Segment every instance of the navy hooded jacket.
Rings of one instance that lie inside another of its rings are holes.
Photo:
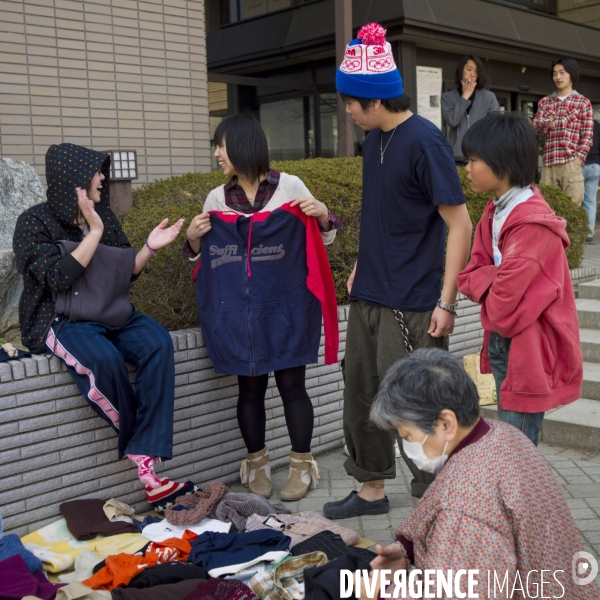
[[[336,363],[339,338],[335,290],[327,256],[316,220],[303,214],[299,207],[291,207],[289,202],[271,212],[259,212],[247,217],[233,212],[211,212],[211,230],[202,238],[201,247],[202,264],[196,269],[196,295],[202,331],[216,373],[255,376],[283,369],[317,362],[323,317],[326,340],[325,364]]]

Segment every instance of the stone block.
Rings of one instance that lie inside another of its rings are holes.
[[[13,380],[19,380],[25,378],[25,370],[24,365],[21,360],[12,360],[8,362],[11,368]]]
[[[6,519],[7,522],[10,523],[12,519],[10,518],[25,512],[26,508],[25,502],[22,500],[18,500],[20,501],[9,504],[3,505],[2,509],[3,515],[3,519]]]
[[[20,214],[34,205],[45,201],[45,195],[41,180],[32,166],[20,161],[15,161],[9,158],[0,158],[0,337],[12,329],[18,329],[19,324],[18,315],[18,304],[22,289],[22,278],[16,270],[15,258],[12,249],[12,242],[16,222]]]
[[[38,417],[41,415],[52,415],[53,420],[48,421],[49,426],[59,423],[61,418],[56,413],[56,408],[55,401],[49,400],[43,403],[38,404],[19,406],[11,410],[6,416],[6,420],[15,420],[21,422],[19,427],[20,431],[26,431],[32,427],[28,425],[26,419],[33,417]],[[33,428],[37,428],[42,422],[41,418],[35,421]]]
[[[0,383],[2,382],[6,382],[12,380],[12,372],[8,363],[9,362],[3,362],[1,363],[0,364]]]
[[[0,412],[14,409],[17,405],[17,401],[16,396],[5,396],[0,398]]]
[[[65,392],[65,388],[52,386],[47,388],[18,393],[16,395],[17,405],[22,406],[45,403],[50,401],[54,401],[55,399],[64,397]]]
[[[37,373],[41,375],[50,374],[50,369],[49,361],[46,356],[36,355],[32,355],[32,359],[36,362]]]
[[[47,455],[44,454],[33,456],[27,459],[22,459],[16,464],[12,463],[4,464],[0,464],[0,477],[5,477],[15,472],[16,468],[25,473],[29,472],[35,469],[49,468],[60,463],[60,457],[58,453],[51,453]]]

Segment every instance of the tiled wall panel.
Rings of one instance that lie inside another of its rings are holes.
[[[59,517],[59,506],[64,500],[87,497],[116,497],[139,508],[148,508],[133,466],[126,460],[116,461],[116,438],[110,428],[94,414],[79,394],[69,375],[56,357],[36,356],[30,359],[0,363],[0,476],[4,484],[0,493],[0,505],[7,529],[23,535]],[[215,375],[199,330],[172,332],[176,352],[175,429],[174,460],[158,466],[157,471],[175,479],[205,483],[213,479],[231,482],[238,480],[240,463],[246,453],[236,421],[237,386],[235,377]],[[339,365],[324,366],[320,347],[320,364],[307,367],[307,389],[315,408],[314,453],[321,454],[343,445],[342,417],[343,381]],[[275,466],[284,466],[289,449],[289,441],[280,398],[272,378],[267,393],[268,432],[267,441]],[[462,299],[456,333],[451,336],[451,351],[459,356],[479,350],[482,336],[477,307]],[[344,355],[348,307],[340,307],[338,311],[340,332],[340,357]]]
[[[160,0],[141,2],[122,0],[0,0],[0,155],[32,164],[43,179],[45,152],[52,143],[70,142],[105,150],[136,149],[139,163],[139,176],[134,185],[187,172],[210,171],[208,111],[203,0]]]

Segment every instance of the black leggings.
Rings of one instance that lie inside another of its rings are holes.
[[[292,450],[299,453],[310,452],[314,421],[314,413],[312,404],[305,388],[305,365],[281,370],[274,372],[277,386],[283,402],[285,418],[291,442]],[[265,448],[266,422],[265,398],[269,377],[269,373],[254,377],[250,376],[238,376],[239,394],[237,409],[237,416],[240,429],[249,453],[255,453]]]

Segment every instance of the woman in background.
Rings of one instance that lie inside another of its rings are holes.
[[[499,112],[499,105],[495,96],[491,91],[484,89],[486,84],[486,78],[482,62],[476,55],[464,55],[457,66],[455,74],[456,89],[442,94],[442,112],[445,121],[450,128],[448,138],[449,142],[452,147],[456,164],[464,167],[468,161],[462,154],[461,146],[463,137],[471,125],[482,118],[494,112]]]

